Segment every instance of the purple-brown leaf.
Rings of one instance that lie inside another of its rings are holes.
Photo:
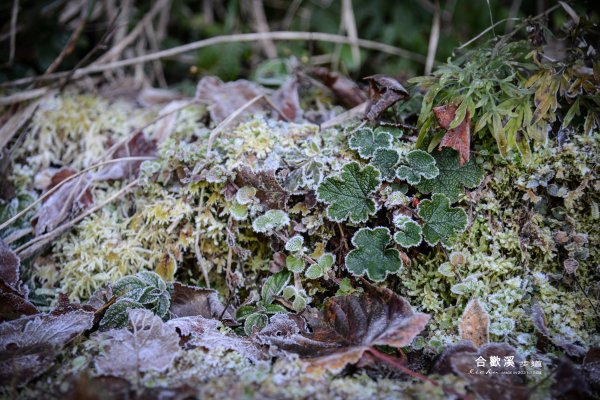
[[[370,121],[377,121],[387,109],[391,107],[399,101],[407,99],[409,95],[408,91],[394,78],[379,74],[363,78],[369,82],[369,103],[365,111],[364,118]]]
[[[325,369],[339,373],[346,365],[358,362],[366,351],[373,345],[386,345],[396,347],[407,346],[424,328],[429,318],[427,314],[413,313],[411,306],[406,300],[388,289],[371,286],[367,286],[367,290],[360,295],[337,296],[326,300],[323,314],[308,315],[308,322],[313,332],[305,331],[286,315],[277,315],[272,318],[272,323],[261,331],[257,337],[260,342],[285,351],[296,353],[309,364],[309,370],[314,372]]]

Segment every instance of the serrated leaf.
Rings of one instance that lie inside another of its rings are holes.
[[[122,298],[118,300],[108,308],[100,322],[100,330],[122,328],[127,325],[128,317],[128,310],[144,308],[144,305],[134,300],[127,298]]]
[[[381,173],[382,179],[386,181],[392,181],[395,176],[395,170],[394,168],[397,164],[399,160],[399,155],[397,150],[380,148],[375,151],[371,164],[378,169]]]
[[[420,182],[417,186],[418,190],[424,193],[440,193],[446,195],[452,203],[458,201],[465,188],[474,188],[480,184],[483,178],[483,171],[476,165],[474,158],[461,167],[459,161],[459,155],[454,149],[444,148],[443,150],[433,153],[439,173],[434,179],[428,178]]]
[[[418,207],[418,215],[424,221],[424,225],[422,226],[423,236],[426,242],[432,246],[440,242],[447,246],[451,245],[451,239],[456,233],[464,231],[467,225],[467,215],[463,209],[450,207],[450,202],[447,196],[437,193],[433,195],[431,200],[425,200],[421,201]]]
[[[290,221],[289,217],[287,213],[281,210],[269,210],[264,214],[256,218],[252,225],[254,232],[264,233],[271,232],[277,229],[280,229],[288,225]]]
[[[287,271],[282,271],[278,273],[269,277],[263,286],[261,292],[262,300],[264,304],[271,304],[273,300],[273,296],[278,295],[289,282],[291,274]]]
[[[356,276],[361,276],[366,274],[370,280],[377,282],[383,281],[389,273],[393,273],[399,271],[402,266],[402,262],[398,250],[387,247],[391,239],[390,233],[388,229],[384,227],[378,227],[373,229],[369,228],[362,228],[355,233],[351,241],[355,248],[347,254],[345,261],[347,270],[352,274]]]
[[[438,176],[439,172],[438,168],[436,165],[436,160],[427,152],[420,150],[413,150],[407,154],[405,159],[407,164],[399,167],[396,172],[396,175],[399,179],[406,180],[409,184],[414,185],[418,184],[422,178],[428,179],[432,179]]]
[[[304,261],[301,257],[297,257],[292,255],[288,255],[286,258],[286,268],[291,272],[297,273],[301,273],[304,269],[305,264]]]
[[[256,311],[256,307],[252,306],[241,306],[236,310],[236,314],[235,315],[236,319],[241,321],[244,320],[250,315]]]
[[[405,216],[401,215],[394,219],[394,223],[398,229],[394,235],[394,239],[396,243],[405,248],[417,246],[421,243],[422,237],[422,230],[420,226],[416,222]]]
[[[260,313],[254,313],[247,316],[244,325],[244,332],[248,335],[252,335],[254,332],[259,331],[266,327],[268,323],[268,319],[267,315]]]
[[[369,216],[375,213],[376,209],[374,200],[370,198],[370,194],[376,190],[381,184],[379,171],[372,166],[367,166],[361,169],[358,163],[352,162],[343,166],[339,177],[329,177],[320,184],[317,190],[317,199],[328,204],[327,211],[327,215],[332,221],[340,222],[348,219],[355,223],[367,221]]]
[[[353,134],[349,141],[349,147],[354,150],[358,151],[359,155],[363,158],[368,158],[372,157],[377,149],[382,148],[387,148],[391,147],[392,141],[392,137],[390,133],[382,131],[375,132],[370,128],[361,128]]]

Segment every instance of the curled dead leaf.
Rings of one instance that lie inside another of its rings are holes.
[[[470,155],[470,116],[469,111],[466,111],[464,119],[459,125],[452,129],[448,129],[455,118],[458,107],[455,105],[451,104],[449,105],[434,107],[433,110],[435,116],[439,124],[443,128],[448,130],[440,142],[439,149],[446,147],[454,149],[458,152],[460,157],[459,160],[461,165],[463,165],[469,161]]]
[[[215,290],[190,286],[175,282],[173,288],[170,311],[174,317],[182,317],[199,316],[209,319],[219,319],[221,316],[221,321],[228,325],[235,325],[236,322],[232,315],[231,310],[225,310],[225,308],[218,298],[218,294]]]
[[[370,121],[375,121],[379,119],[387,109],[391,107],[399,101],[407,99],[409,95],[408,91],[394,78],[379,74],[363,78],[369,82],[369,103],[365,111],[364,118]]]
[[[307,362],[309,372],[318,372],[326,370],[336,373],[341,371],[346,365],[356,363],[371,346],[384,345],[399,347],[407,346],[424,328],[429,318],[426,314],[414,313],[408,301],[386,288],[380,288],[369,285],[364,293],[358,296],[352,295],[332,297],[326,301],[323,315],[313,310],[307,313],[307,321],[311,328],[311,333],[305,330],[285,314],[280,314],[273,316],[270,324],[257,334],[257,341],[276,349],[299,354],[302,359]]]

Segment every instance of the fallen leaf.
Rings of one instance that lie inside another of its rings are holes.
[[[526,375],[518,374],[520,362],[523,361],[514,348],[504,343],[490,343],[480,347],[478,351],[474,352],[469,349],[468,342],[460,345],[465,347],[461,350],[450,348],[451,353],[444,357],[449,360],[453,372],[465,379],[470,387],[481,399],[498,400],[524,400],[530,397],[531,391],[526,385]],[[486,374],[489,364],[484,367],[479,367],[480,374],[471,372],[477,368],[476,358],[482,357],[489,363],[492,356],[499,358],[499,366],[493,367],[494,374]],[[507,358],[512,360],[514,365],[504,363]]]
[[[594,397],[587,382],[586,381],[582,372],[574,363],[564,356],[560,360],[553,374],[553,379],[554,381],[551,387],[551,391],[553,398],[562,399],[590,399]]]
[[[46,232],[50,232],[59,226],[77,212],[85,209],[94,203],[94,199],[90,188],[91,182],[91,178],[88,173],[77,178],[75,178],[65,183],[48,197],[37,212],[35,218],[35,234],[38,236]],[[51,189],[76,173],[76,170],[69,168],[64,168],[59,170],[52,176],[49,190]]]
[[[225,308],[218,298],[218,294],[215,290],[190,286],[175,282],[173,285],[173,291],[171,299],[171,306],[170,311],[174,317],[200,316],[209,319],[217,319],[222,316],[223,323],[230,325],[235,325],[236,323],[230,310],[224,311]]]
[[[246,80],[240,80],[224,83],[219,78],[211,76],[208,76],[201,79],[198,84],[196,90],[195,99],[201,102],[209,104],[209,111],[212,122],[218,124],[258,95],[265,95],[266,91],[258,85]],[[246,109],[243,114],[253,114],[264,110],[264,105],[256,103]]]
[[[532,305],[532,320],[535,327],[542,336],[548,339],[556,346],[563,349],[569,356],[578,357],[583,357],[586,353],[586,349],[583,347],[573,343],[559,335],[551,335],[547,328],[543,312],[541,306],[537,302]]]
[[[311,327],[311,332],[306,331],[286,314],[274,315],[270,324],[258,333],[257,340],[261,343],[285,351],[296,353],[307,363],[309,372],[318,372],[325,369],[335,373],[340,372],[346,365],[356,363],[371,346],[382,345],[397,347],[407,346],[424,328],[430,317],[426,314],[414,313],[408,301],[388,289],[367,285],[365,292],[358,296],[352,295],[330,297],[325,303],[323,314],[317,313],[308,317],[308,323]]]
[[[462,314],[459,326],[459,332],[462,340],[469,340],[477,347],[481,347],[489,342],[489,330],[490,320],[489,315],[477,298],[475,298],[469,301]]]
[[[16,319],[24,315],[33,315],[38,313],[37,308],[28,301],[28,292],[26,287],[21,283],[19,275],[20,261],[14,252],[0,238],[0,322],[10,320]]]
[[[394,78],[379,74],[363,78],[369,82],[369,103],[365,111],[364,118],[370,121],[377,121],[387,109],[391,107],[399,101],[407,99],[410,95],[403,86]]]
[[[271,95],[272,101],[285,116],[287,118],[291,121],[296,121],[302,118],[303,111],[300,105],[300,101],[298,91],[299,82],[295,78],[287,81]]]
[[[86,330],[91,328],[94,317],[93,313],[82,311],[76,311],[56,316],[47,314],[43,315],[29,316],[0,324],[0,385],[6,385],[13,384],[17,386],[23,386],[44,372],[53,365],[55,357],[63,346]]]
[[[367,99],[366,95],[354,81],[347,77],[324,67],[318,67],[310,69],[309,73],[317,78],[327,86],[333,93],[341,104],[347,108],[352,108],[364,103]]]
[[[198,316],[193,316],[172,319],[165,323],[176,330],[182,338],[186,339],[185,343],[186,347],[201,347],[210,351],[215,349],[232,350],[254,361],[265,360],[269,357],[266,351],[260,346],[249,338],[245,338],[231,333],[222,333],[220,329],[222,325],[219,321]]]
[[[109,375],[126,378],[147,371],[164,372],[171,366],[179,350],[179,336],[173,327],[167,325],[158,317],[148,310],[142,309],[132,309],[128,312],[131,331],[125,328],[107,331],[96,335],[102,344],[102,352],[94,361],[97,372],[102,375]]]
[[[130,157],[150,157],[155,155],[157,150],[157,144],[156,140],[147,138],[143,131],[139,131],[125,143],[117,147],[112,156],[112,159],[116,159]],[[135,160],[137,161],[122,161],[106,165],[96,173],[92,175],[94,180],[98,181],[111,180],[121,180],[136,175],[143,161]]]
[[[463,165],[469,161],[470,155],[470,116],[469,111],[466,111],[464,120],[456,127],[452,129],[449,129],[450,125],[455,118],[458,107],[454,104],[449,105],[434,107],[433,111],[439,124],[443,128],[448,130],[440,142],[439,149],[446,147],[452,148],[458,152],[460,156],[460,165]]]
[[[252,186],[257,190],[256,197],[269,209],[287,209],[287,204],[290,194],[281,184],[275,175],[275,171],[271,170],[267,170],[253,171],[251,168],[245,167],[237,172],[237,176],[235,182],[238,187]]]

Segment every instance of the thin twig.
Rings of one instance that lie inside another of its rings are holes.
[[[62,187],[64,185],[74,179],[83,175],[92,170],[102,166],[114,163],[132,161],[142,161],[155,159],[155,157],[124,157],[126,158],[121,158],[104,161],[93,165],[68,177],[53,187],[21,211],[11,218],[0,225],[0,231],[13,223],[24,215],[38,204]]]
[[[10,31],[10,45],[8,65],[11,66],[14,60],[16,48],[16,42],[17,24],[19,9],[19,0],[14,0],[12,10],[11,16]]]
[[[37,237],[16,249],[15,252],[19,255],[21,259],[27,258],[32,255],[42,246],[47,242],[57,237],[84,219],[118,198],[139,183],[139,179],[136,179],[106,199],[101,203],[87,210],[77,217],[58,227],[52,231]]]
[[[252,42],[267,39],[282,41],[316,41],[346,44],[354,44],[347,36],[316,32],[282,32],[252,33],[217,36],[149,54],[100,65],[93,65],[75,70],[73,74],[74,79],[80,78],[84,76],[148,62],[164,58],[173,57],[180,54],[211,46],[228,43],[243,42]],[[426,58],[420,54],[404,49],[378,42],[362,39],[357,39],[357,44],[364,48],[398,56],[422,63],[426,63]],[[50,81],[67,76],[71,71],[66,71],[35,77],[23,78],[0,84],[0,87],[10,87],[28,84],[41,81]]]
[[[45,72],[47,74],[54,72],[62,63],[67,56],[72,53],[76,45],[76,43],[82,33],[87,21],[88,4],[88,0],[85,0],[81,6],[82,10],[81,11],[80,21],[75,29],[72,33],[67,42],[65,46],[54,61],[50,65]]]
[[[213,142],[221,131],[227,126],[236,118],[247,109],[264,97],[264,94],[259,94],[247,102],[232,113],[225,119],[218,124],[212,131],[210,135],[208,140],[206,152],[207,156],[209,155],[212,149]]]
[[[261,0],[251,0],[250,4],[255,27],[256,31],[261,33],[265,33],[270,32],[269,26],[267,20],[265,13],[263,1]],[[263,48],[265,54],[268,58],[272,59],[277,57],[277,50],[273,41],[269,39],[265,39],[260,41]]]
[[[445,393],[449,395],[453,395],[459,398],[465,399],[467,397],[457,392],[453,388],[446,387],[428,377],[410,369],[401,363],[395,358],[383,353],[379,351],[373,347],[370,347],[367,351],[377,358],[385,362],[389,365],[403,372],[416,379],[432,384],[433,386],[440,387]]]
[[[351,42],[351,46],[352,58],[355,68],[359,66],[361,62],[360,55],[360,48],[358,44],[358,33],[357,29],[355,16],[354,14],[352,0],[343,0],[342,5],[342,18],[345,30],[346,33]]]

